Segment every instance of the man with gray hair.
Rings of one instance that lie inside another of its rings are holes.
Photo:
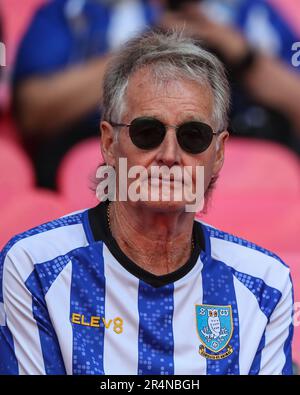
[[[103,201],[96,207],[72,214],[38,227],[13,238],[4,249],[0,258],[2,280],[1,305],[3,316],[0,332],[0,372],[15,374],[106,374],[110,375],[181,374],[291,374],[292,309],[293,291],[288,267],[275,255],[254,244],[195,220],[195,212],[186,208],[196,201],[204,201],[223,164],[225,144],[228,137],[227,118],[229,103],[229,90],[224,68],[218,59],[182,31],[164,32],[151,30],[128,42],[112,59],[107,69],[103,85],[104,108],[101,124],[101,149],[105,162],[97,190]],[[115,180],[113,194],[105,194]]]

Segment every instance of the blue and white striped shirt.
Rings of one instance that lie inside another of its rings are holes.
[[[293,292],[289,269],[277,256],[251,243],[196,221],[194,225],[195,248],[189,261],[177,272],[162,276],[155,276],[139,268],[123,254],[110,234],[105,213],[107,206],[103,203],[96,208],[76,213],[37,227],[13,238],[2,251],[0,258],[0,374],[122,374],[126,375],[147,374],[189,374],[193,375],[212,374],[292,374],[291,344],[293,331],[292,320]],[[206,316],[215,314],[211,321]]]

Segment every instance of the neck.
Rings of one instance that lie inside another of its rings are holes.
[[[127,202],[116,202],[110,203],[109,212],[109,223],[112,234],[121,249],[129,258],[146,271],[156,275],[164,275],[175,271],[185,264],[188,260],[191,254],[192,246],[193,214],[184,212],[170,212],[166,213],[152,210],[138,206],[134,206]]]

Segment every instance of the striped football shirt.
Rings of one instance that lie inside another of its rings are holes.
[[[111,234],[106,215],[107,203],[101,203],[97,207],[72,214],[42,225],[14,237],[3,250],[0,259],[0,374],[63,374],[132,375],[157,374],[161,375],[266,374],[292,374],[291,342],[293,333],[292,318],[293,292],[289,269],[276,255],[252,243],[197,221],[193,226],[194,248],[187,263],[175,272],[158,277],[139,267],[124,254]]]

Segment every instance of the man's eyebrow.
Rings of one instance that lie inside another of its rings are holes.
[[[211,121],[205,118],[198,115],[189,115],[185,117],[177,124],[180,124],[188,122],[199,122],[204,123],[211,126]]]
[[[205,123],[210,125],[210,121],[199,115],[191,114],[187,114],[185,117],[176,124],[179,125],[186,122],[195,121]],[[154,118],[160,121],[165,124],[167,124],[163,118],[163,115],[161,114],[151,113],[151,110],[150,112],[146,112],[139,116],[140,117],[150,118]]]
[[[194,121],[205,122],[207,123],[208,121],[202,117],[197,115],[191,115],[184,118],[185,121]]]

